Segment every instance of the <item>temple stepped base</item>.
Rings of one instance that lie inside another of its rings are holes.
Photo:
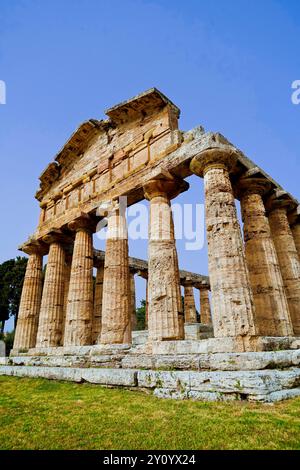
[[[111,387],[125,387],[131,389],[139,389],[145,391],[153,391],[154,395],[160,398],[189,399],[207,401],[248,400],[251,401],[272,402],[300,395],[300,368],[292,367],[285,370],[225,371],[198,372],[192,371],[169,371],[103,368],[52,367],[12,366],[0,366],[0,375],[4,375],[21,377],[40,378],[69,381],[80,383],[85,382]]]
[[[37,348],[26,351],[12,351],[11,356],[0,364],[0,375],[24,377],[40,377],[50,379],[92,383],[112,387],[123,387],[131,389],[153,392],[156,397],[164,398],[202,400],[206,401],[241,400],[272,402],[300,395],[300,345],[299,338],[292,337],[272,338],[254,338],[252,344],[256,346],[256,351],[240,351],[241,343],[231,338],[219,339],[172,341],[149,343],[137,340],[136,345],[105,345],[83,346],[69,348]]]

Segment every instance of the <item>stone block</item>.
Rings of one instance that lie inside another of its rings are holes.
[[[5,342],[1,340],[0,341],[0,357],[4,357],[6,354],[6,349]]]

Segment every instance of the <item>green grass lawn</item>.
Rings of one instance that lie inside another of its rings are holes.
[[[245,402],[221,403],[208,403],[185,401],[161,400],[146,394],[119,389],[108,389],[89,384],[80,384],[33,379],[6,377],[1,376],[0,381],[0,449],[7,449],[173,449],[300,449],[300,398],[272,405],[250,404]]]

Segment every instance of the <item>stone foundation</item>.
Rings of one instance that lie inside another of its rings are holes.
[[[161,341],[150,344],[146,342],[132,346],[128,344],[120,344],[31,349],[26,352],[13,350],[10,357],[0,367],[0,375],[24,377],[38,377],[56,380],[64,380],[76,382],[87,382],[112,387],[123,387],[131,389],[151,392],[159,398],[186,399],[209,401],[242,400],[272,402],[300,395],[300,339],[293,337],[260,337],[258,344],[261,351],[251,352],[224,352],[224,348],[230,350],[230,344],[225,344],[224,340],[213,338],[205,340]],[[136,338],[146,338],[145,331],[136,333]]]

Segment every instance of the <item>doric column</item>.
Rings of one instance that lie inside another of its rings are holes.
[[[192,281],[186,279],[183,284],[184,286],[184,319],[185,323],[193,323],[197,322],[197,317],[195,303],[193,285]]]
[[[271,234],[269,223],[266,213],[262,196],[268,192],[271,188],[271,184],[265,179],[246,177],[240,179],[238,186],[238,192],[241,203],[242,216],[244,224],[244,233],[245,251],[246,257],[254,299],[255,309],[255,323],[258,335],[267,336],[288,336],[293,334],[293,329],[287,301],[277,255],[273,240]]]
[[[269,219],[271,231],[277,254],[283,280],[291,318],[295,335],[300,335],[300,266],[299,259],[294,239],[289,224],[287,214],[287,209],[290,203],[289,199],[279,198],[275,195],[268,200],[267,205],[267,209],[269,209]]]
[[[229,172],[233,169],[237,157],[232,152],[218,149],[209,149],[193,159],[191,163],[191,170],[199,176],[204,176],[206,216],[206,225],[208,245],[209,272],[212,295],[214,332],[216,337],[232,337],[241,338],[255,335],[253,295],[251,291],[249,275],[246,264],[244,249]]]
[[[63,345],[64,341],[64,334],[65,328],[66,316],[68,301],[68,297],[70,281],[71,270],[72,256],[68,254],[65,254],[65,258],[64,279],[64,299],[63,316],[62,337],[61,341],[61,345]]]
[[[44,252],[42,250],[40,245],[34,243],[22,245],[21,249],[29,255],[23,286],[19,309],[14,342],[14,349],[25,349],[34,348],[36,345],[36,340],[41,302],[42,288],[42,278],[43,256]]]
[[[92,344],[99,344],[100,340],[102,321],[102,304],[103,288],[104,266],[103,262],[97,266],[97,270],[95,283],[94,296],[94,308],[92,328]]]
[[[153,341],[158,340],[168,340],[181,339],[183,336],[183,317],[179,273],[178,262],[175,242],[173,221],[171,209],[170,199],[189,187],[186,182],[169,179],[156,179],[148,182],[144,188],[145,196],[150,202],[149,241],[148,254],[148,311],[149,309],[148,319],[149,339]]]
[[[116,205],[116,209],[112,207],[108,215],[108,226],[106,244],[104,274],[103,287],[102,320],[101,343],[108,344],[127,343],[131,343],[131,314],[130,307],[131,301],[129,275],[128,250],[128,243],[126,217],[124,211],[120,209]]]
[[[36,347],[42,348],[45,347],[55,347],[61,345],[63,323],[64,295],[65,269],[65,254],[59,234],[52,233],[47,236],[43,240],[50,245],[44,283],[38,328]]]
[[[132,331],[136,330],[137,326],[136,307],[136,299],[135,280],[135,271],[131,270],[130,271],[130,290],[131,298],[130,302],[131,320],[131,327]]]
[[[209,292],[209,288],[203,286],[199,287],[200,299],[200,321],[202,324],[211,325],[212,323],[211,311],[210,307]]]
[[[300,206],[297,206],[293,211],[288,214],[288,218],[293,236],[298,255],[300,261]]]
[[[68,298],[64,337],[64,346],[78,346],[91,344],[92,323],[93,311],[93,242],[92,238],[93,224],[88,215],[83,214],[68,225],[71,230],[76,232],[74,246],[72,261]]]

